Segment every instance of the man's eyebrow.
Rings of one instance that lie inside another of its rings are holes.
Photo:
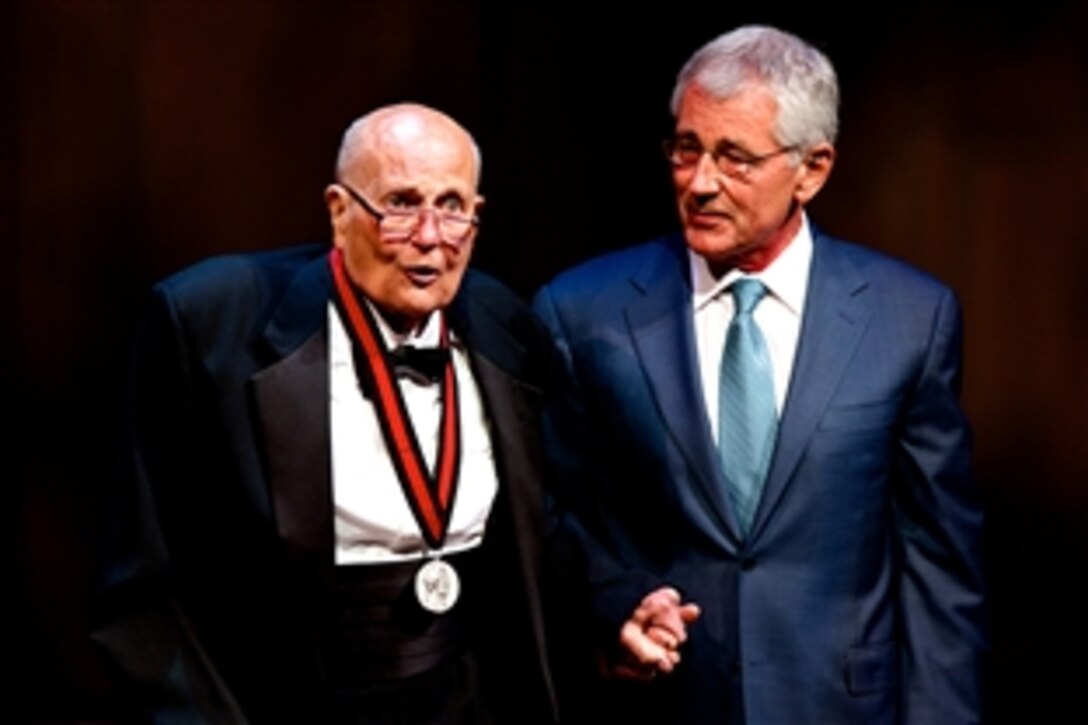
[[[397,196],[409,199],[422,199],[423,195],[416,189],[409,186],[403,187],[395,187],[390,189],[383,194],[383,198],[387,198]]]
[[[738,151],[751,154],[752,153],[746,145],[728,138],[721,138],[716,141],[713,146],[714,150],[719,152],[724,151]]]
[[[708,148],[713,148],[716,150],[725,147],[741,150],[747,150],[745,145],[729,137],[723,137],[712,140],[710,144],[704,144],[702,138],[694,130],[686,129],[677,129],[673,137],[679,140],[693,139]]]
[[[463,202],[468,198],[460,189],[450,188],[436,195],[435,200],[438,202],[444,201],[450,199],[456,199]]]

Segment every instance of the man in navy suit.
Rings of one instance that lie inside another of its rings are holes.
[[[697,52],[680,72],[672,100],[676,132],[666,143],[683,235],[663,238],[580,265],[542,288],[534,304],[558,342],[557,385],[548,406],[546,433],[555,470],[557,527],[554,550],[567,586],[568,619],[564,628],[568,682],[585,720],[696,723],[969,723],[981,718],[980,660],[986,647],[980,556],[981,502],[969,468],[969,427],[959,404],[962,323],[953,292],[925,274],[880,254],[831,238],[810,224],[804,207],[827,182],[835,157],[838,93],[835,71],[822,53],[792,35],[767,27],[743,27],[717,38]]]
[[[138,343],[128,433],[110,530],[113,538],[95,615],[94,638],[117,676],[118,716],[136,721],[417,723],[552,722],[555,716],[538,591],[543,482],[537,419],[548,339],[527,306],[498,282],[468,269],[482,198],[478,193],[479,151],[469,134],[448,116],[422,105],[402,104],[376,110],[355,122],[344,135],[333,182],[325,190],[334,244],[213,258],[157,284]]]

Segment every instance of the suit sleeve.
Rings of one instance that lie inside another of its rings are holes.
[[[569,340],[549,291],[546,286],[536,296],[533,307],[554,336],[556,353],[551,368],[548,399],[545,407],[543,431],[550,471],[549,510],[553,531],[550,542],[550,559],[555,565],[563,593],[563,608],[572,646],[575,650],[611,653],[617,648],[620,629],[644,596],[665,583],[650,573],[627,566],[607,543],[610,532],[622,538],[623,532],[611,532],[596,495],[600,488],[598,477],[607,475],[592,448],[594,422],[585,407]]]
[[[970,430],[959,402],[962,335],[959,307],[951,292],[945,291],[937,310],[922,374],[908,401],[898,446],[895,516],[901,560],[899,591],[904,647],[903,656],[902,721],[908,723],[972,723],[981,720],[982,658],[987,645],[981,553],[982,513],[981,497],[970,471]]]
[[[170,559],[161,513],[162,500],[173,498],[185,483],[186,460],[193,455],[193,373],[181,325],[169,295],[159,288],[150,301],[135,349],[125,428],[117,470],[107,496],[103,526],[102,563],[92,616],[92,639],[103,656],[113,679],[120,717],[143,720],[176,719],[187,721],[242,722],[246,719],[207,656],[171,586]]]

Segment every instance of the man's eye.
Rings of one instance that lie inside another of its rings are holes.
[[[461,213],[464,209],[464,203],[459,197],[451,196],[440,200],[437,206],[438,209],[444,212],[455,213]]]
[[[697,142],[690,140],[681,140],[676,145],[676,152],[684,156],[693,155],[701,155],[703,151],[702,146]]]
[[[417,205],[416,200],[410,195],[402,193],[393,193],[386,199],[386,206],[391,209],[408,209]]]
[[[718,149],[717,156],[724,158],[731,163],[741,165],[751,163],[753,159],[751,155],[735,147],[730,146],[723,149]]]

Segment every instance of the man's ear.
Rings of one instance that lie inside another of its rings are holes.
[[[834,147],[830,143],[821,142],[807,151],[798,168],[799,176],[794,196],[799,203],[805,204],[815,197],[829,178],[834,162],[836,154]]]
[[[333,183],[326,186],[324,193],[324,198],[331,218],[341,215],[345,210],[348,204],[348,198],[346,193],[342,187],[337,184]]]
[[[348,208],[350,202],[344,189],[337,184],[330,184],[325,188],[324,195],[334,242],[337,246],[341,246],[343,228],[346,223]]]

